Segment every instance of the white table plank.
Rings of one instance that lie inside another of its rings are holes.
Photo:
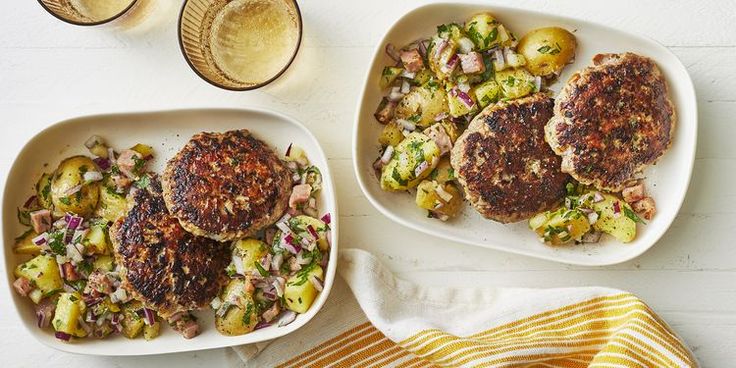
[[[158,0],[157,20],[124,32],[68,26],[47,15],[34,1],[0,2],[0,110],[3,132],[0,136],[0,173],[7,173],[15,154],[31,136],[55,121],[81,115],[111,112],[196,107],[265,107],[281,111],[302,120],[323,143],[336,177],[341,211],[341,246],[371,249],[405,278],[433,285],[485,284],[492,286],[545,287],[600,285],[633,291],[650,304],[689,342],[705,367],[733,366],[736,341],[736,251],[732,240],[736,225],[736,193],[732,184],[736,178],[736,126],[733,119],[736,114],[736,2],[719,0],[650,2],[627,0],[615,2],[517,0],[498,3],[582,18],[649,36],[669,47],[686,65],[694,81],[699,102],[700,127],[695,171],[686,202],[669,232],[653,249],[633,261],[606,268],[575,267],[442,241],[399,226],[379,214],[360,193],[352,169],[350,141],[356,101],[372,50],[386,29],[399,15],[424,1],[352,1],[304,0],[301,5],[306,25],[303,47],[293,68],[281,80],[256,92],[238,93],[219,90],[202,82],[183,61],[176,42],[176,19],[180,0]],[[140,368],[167,365],[194,367],[234,365],[233,357],[223,350],[140,358],[103,358],[68,355],[39,345],[19,325],[6,298],[0,298],[1,355],[5,358],[3,366],[22,367],[52,366],[84,368],[105,365]]]

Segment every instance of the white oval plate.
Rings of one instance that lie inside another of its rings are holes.
[[[282,114],[260,110],[197,109],[160,112],[115,114],[83,117],[60,122],[39,133],[27,143],[18,155],[9,173],[4,193],[3,218],[4,260],[8,287],[19,318],[33,336],[48,346],[67,352],[96,355],[145,355],[200,350],[261,342],[285,335],[303,326],[316,314],[326,301],[334,280],[337,260],[338,218],[334,186],[326,158],[316,138],[299,122]],[[132,340],[117,335],[105,340],[83,339],[65,343],[55,338],[51,329],[38,329],[32,303],[29,299],[18,296],[10,285],[14,279],[12,272],[18,262],[26,258],[13,253],[14,238],[25,230],[16,220],[16,210],[33,192],[33,186],[41,173],[53,170],[63,158],[76,154],[88,154],[83,144],[88,137],[94,134],[100,135],[114,148],[130,147],[138,142],[154,146],[155,157],[150,167],[154,172],[161,173],[167,161],[196,133],[203,131],[225,131],[235,129],[247,129],[270,145],[281,157],[291,142],[304,149],[312,163],[320,168],[325,182],[318,203],[322,213],[328,212],[332,215],[331,248],[324,289],[307,313],[301,315],[292,323],[283,327],[272,326],[242,336],[230,337],[219,334],[214,327],[213,314],[207,311],[198,312],[203,333],[188,341],[167,326],[162,329],[162,335],[151,341],[145,341],[142,337]]]
[[[692,171],[696,145],[697,123],[697,107],[694,89],[686,69],[672,53],[659,44],[649,39],[586,21],[494,5],[443,3],[422,6],[404,15],[391,27],[377,47],[366,77],[362,95],[359,100],[354,130],[354,165],[360,186],[372,204],[387,217],[410,228],[453,241],[571,264],[586,265],[608,265],[623,262],[636,257],[648,249],[663,235],[674,219],[684,199]],[[649,57],[656,61],[666,77],[670,88],[670,94],[676,108],[678,119],[673,146],[656,165],[645,171],[646,184],[657,205],[658,214],[645,226],[640,225],[637,238],[629,244],[622,244],[608,237],[600,244],[557,247],[545,246],[538,241],[534,233],[528,229],[526,221],[509,225],[505,225],[484,219],[468,205],[457,218],[446,223],[426,217],[426,212],[415,205],[413,196],[403,193],[393,193],[382,191],[371,166],[379,152],[377,140],[383,126],[376,121],[373,114],[384,93],[377,85],[383,67],[393,62],[385,55],[384,46],[391,42],[399,47],[419,38],[426,38],[434,33],[437,25],[450,22],[462,22],[478,11],[489,11],[519,37],[531,29],[548,26],[559,26],[575,32],[579,45],[575,63],[566,67],[558,83],[551,88],[557,92],[572,73],[590,65],[593,56],[599,53],[635,52]]]

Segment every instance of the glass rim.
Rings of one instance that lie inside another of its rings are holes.
[[[46,11],[56,18],[66,23],[78,26],[95,26],[105,24],[119,18],[130,10],[139,0],[131,0],[128,6],[124,9],[111,17],[102,20],[91,22],[82,22],[69,19],[63,17],[52,10],[46,6],[42,0],[38,0],[38,2],[42,7]]]
[[[190,0],[184,0],[179,15],[177,31],[179,47],[183,57],[189,66],[201,79],[214,86],[223,89],[233,91],[246,91],[258,89],[271,83],[277,79],[285,73],[294,61],[301,47],[303,35],[303,20],[299,5],[297,0],[283,0],[286,1],[291,1],[294,5],[296,11],[298,23],[298,33],[297,42],[290,58],[281,70],[268,79],[253,85],[244,87],[237,87],[227,86],[212,80],[207,77],[195,67],[187,54],[183,43],[182,30],[182,23],[186,7]]]

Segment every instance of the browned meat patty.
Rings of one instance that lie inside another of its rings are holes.
[[[563,157],[562,171],[569,173],[581,183],[592,185],[601,190],[620,191],[628,184],[648,165],[655,163],[671,145],[676,120],[674,107],[668,95],[668,88],[662,73],[651,59],[631,53],[618,54],[600,54],[593,58],[594,65],[573,75],[556,100],[554,118],[546,125],[546,139],[556,153]]]
[[[181,311],[199,309],[206,306],[217,295],[227,279],[224,270],[230,259],[228,247],[213,240],[188,233],[180,226],[179,222],[168,213],[163,200],[160,180],[153,175],[146,188],[133,190],[130,195],[131,206],[127,214],[111,225],[110,236],[113,244],[116,261],[121,267],[122,286],[136,299],[144,303],[146,307],[156,310],[164,318]]]
[[[164,199],[169,210],[187,231],[220,241],[233,240],[249,236],[279,219],[286,210],[292,187],[292,173],[266,144],[252,136],[247,130],[236,130],[223,133],[198,133],[168,162],[163,178]]]
[[[557,157],[544,140],[544,126],[551,117],[554,101],[541,92],[525,98],[490,105],[474,118],[468,128],[458,139],[451,153],[451,164],[459,181],[465,190],[466,197],[476,210],[484,217],[504,223],[514,222],[526,219],[539,212],[553,208],[564,197],[569,176],[560,171],[561,158]]]

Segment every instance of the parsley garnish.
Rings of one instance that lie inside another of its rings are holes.
[[[145,176],[142,176],[133,184],[137,187],[141,189],[143,189],[147,188],[150,183],[150,177],[147,175],[143,175]]]
[[[544,54],[555,55],[560,53],[562,48],[559,44],[560,43],[555,43],[555,48],[552,47],[548,45],[543,46],[537,49],[538,53]]]
[[[64,231],[57,231],[49,234],[49,238],[48,243],[50,249],[55,253],[62,255],[66,255],[66,248],[63,240],[64,238]]]
[[[636,223],[639,223],[646,224],[641,218],[626,205],[624,205],[623,208],[624,215]]]
[[[269,275],[269,272],[264,269],[260,262],[256,261],[254,263],[255,267],[258,271],[261,276],[265,277]]]
[[[71,204],[71,200],[67,197],[60,197],[59,200],[62,204],[66,205],[70,205]]]

